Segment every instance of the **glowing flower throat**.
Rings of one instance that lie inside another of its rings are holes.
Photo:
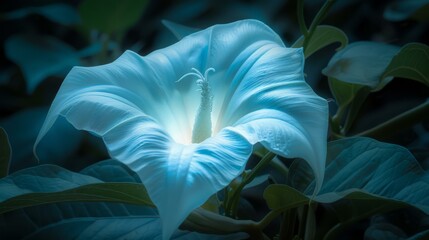
[[[212,133],[212,126],[211,117],[213,96],[211,94],[208,78],[208,73],[216,70],[213,68],[208,68],[203,75],[196,69],[192,67],[192,72],[186,74],[180,78],[177,82],[179,82],[183,79],[189,76],[193,76],[197,77],[196,83],[200,87],[201,95],[201,101],[196,114],[194,123],[192,131],[192,143],[199,143],[210,137]]]

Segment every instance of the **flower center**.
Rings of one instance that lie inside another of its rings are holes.
[[[196,69],[192,68],[190,72],[182,76],[177,82],[178,82],[185,78],[189,76],[193,76],[197,78],[196,82],[200,89],[201,95],[201,100],[196,114],[192,131],[192,143],[199,143],[210,137],[212,133],[212,125],[211,121],[212,103],[213,97],[211,93],[207,75],[211,71],[215,72],[215,68],[208,68],[204,73],[204,75]]]

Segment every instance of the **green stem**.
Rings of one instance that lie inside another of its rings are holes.
[[[279,238],[280,240],[284,240],[293,239],[293,238],[295,234],[296,212],[296,208],[295,208],[287,210],[283,214],[283,216],[280,228]]]
[[[299,223],[299,227],[298,234],[300,238],[301,239],[305,239],[306,226],[308,213],[309,209],[309,205],[305,205],[301,208],[303,209],[301,218]]]
[[[414,108],[403,113],[375,127],[362,132],[355,136],[364,136],[376,138],[380,138],[387,137],[399,130],[413,125],[425,119],[429,118],[429,99],[423,103]]]
[[[297,13],[298,21],[301,33],[303,34],[304,38],[307,38],[308,32],[308,30],[305,22],[304,15],[304,0],[298,0],[297,5]]]
[[[227,204],[225,211],[228,216],[236,216],[239,200],[240,194],[244,187],[253,180],[262,169],[265,168],[276,155],[277,154],[271,153],[273,152],[268,152],[258,163],[244,179],[240,182],[239,186],[235,189],[230,199]]]
[[[308,31],[308,36],[304,38],[303,48],[306,49],[308,44],[314,33],[317,27],[326,16],[332,6],[335,2],[337,0],[327,0],[319,11],[316,16],[313,20]]]

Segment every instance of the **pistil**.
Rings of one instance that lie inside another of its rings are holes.
[[[212,126],[211,117],[213,96],[211,95],[211,91],[208,80],[208,73],[216,70],[213,68],[208,68],[204,73],[204,75],[196,69],[192,68],[192,72],[186,74],[180,78],[177,82],[189,76],[193,76],[197,78],[196,82],[200,89],[201,95],[201,101],[196,113],[193,127],[192,132],[192,143],[199,143],[210,137],[212,133]]]

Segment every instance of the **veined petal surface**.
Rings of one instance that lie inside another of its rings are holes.
[[[234,23],[219,25],[191,34],[175,44],[142,57],[135,53],[128,51],[111,64],[89,68],[75,67],[65,79],[53,103],[36,142],[36,146],[59,116],[66,118],[75,128],[89,131],[102,137],[112,157],[125,163],[138,173],[152,200],[159,210],[163,227],[163,238],[168,239],[174,231],[192,210],[204,203],[209,197],[227,185],[243,171],[254,144],[260,142],[271,151],[286,157],[300,157],[309,162],[315,172],[319,185],[322,181],[325,161],[328,111],[326,101],[316,95],[305,82],[303,72],[304,57],[301,49],[291,49],[284,46],[279,36],[263,23],[253,20],[243,20]],[[200,95],[195,80],[185,79],[178,81],[182,76],[190,72],[192,68],[204,73],[208,68],[215,68],[215,73],[209,73],[208,80],[213,98],[212,114],[213,136],[198,144],[190,143],[193,121],[200,102]]]

